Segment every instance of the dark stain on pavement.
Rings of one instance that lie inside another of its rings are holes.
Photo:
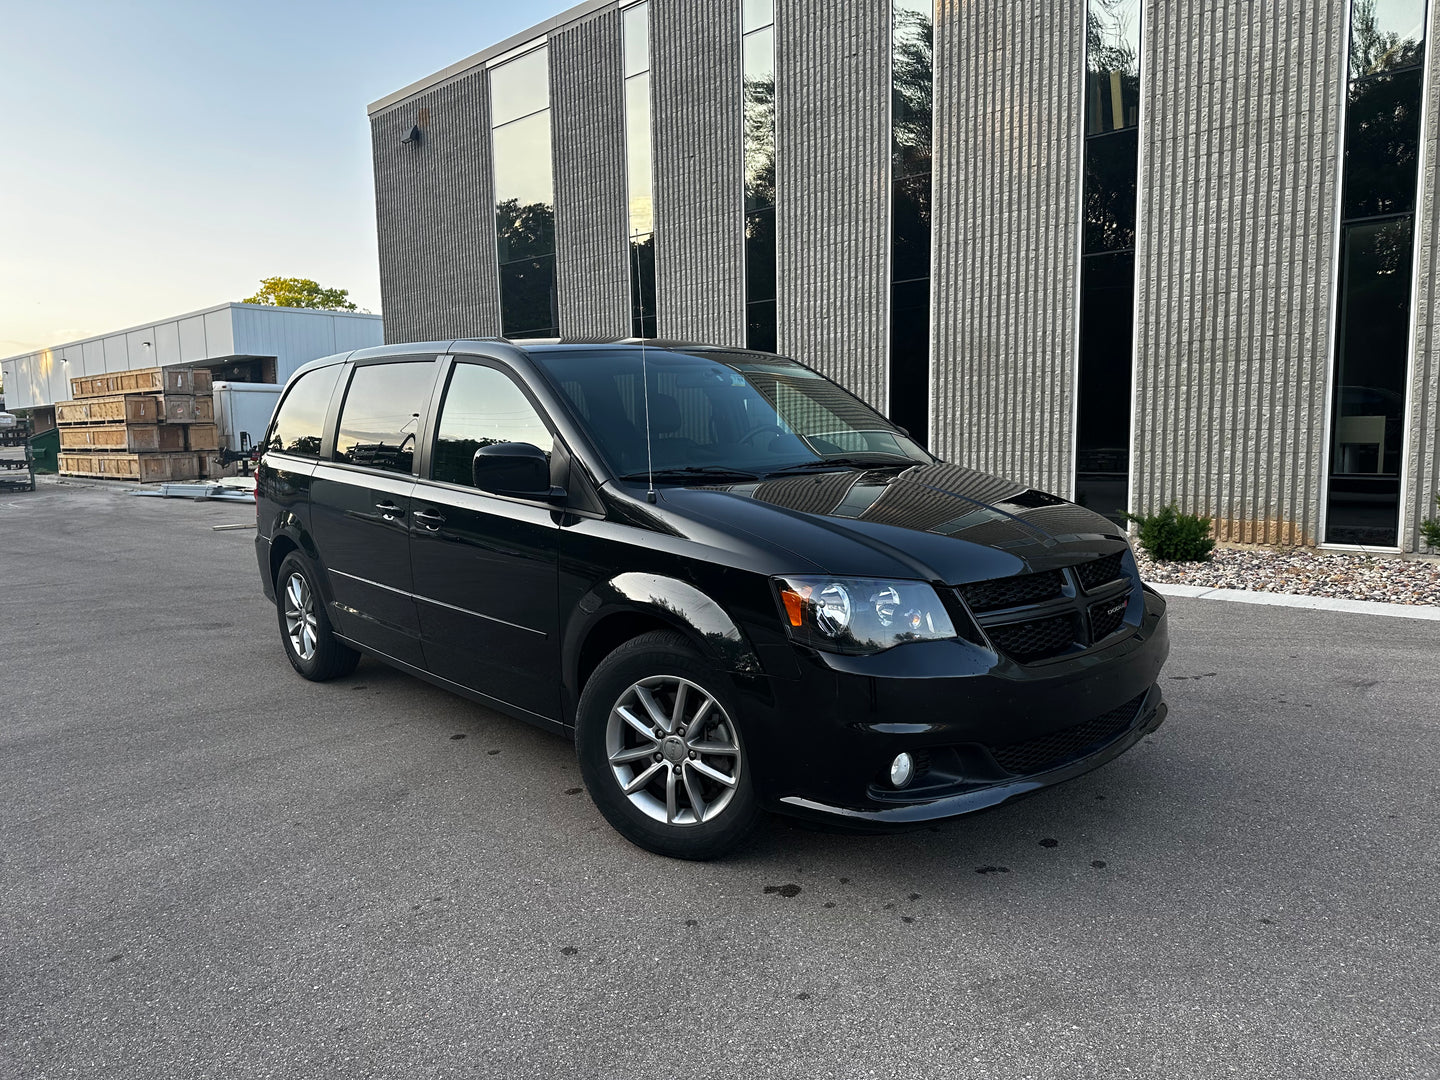
[[[802,890],[801,887],[793,883],[789,883],[782,886],[770,885],[765,886],[763,890],[765,894],[776,894],[788,898],[792,898],[800,894]]]

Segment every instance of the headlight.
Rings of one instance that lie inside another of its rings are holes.
[[[874,653],[911,641],[947,639],[957,637],[955,627],[933,588],[925,582],[819,577],[782,577],[775,580],[787,629],[792,639],[819,649],[850,654]]]

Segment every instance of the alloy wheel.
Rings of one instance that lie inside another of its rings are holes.
[[[318,643],[318,625],[311,588],[303,575],[299,573],[292,573],[287,580],[284,590],[284,613],[286,629],[291,647],[301,660],[308,662],[314,658]]]
[[[631,803],[654,821],[675,826],[691,826],[716,820],[732,801],[740,778],[743,758],[736,727],[716,698],[698,684],[677,676],[665,675],[641,679],[623,692],[610,710],[606,733],[606,754],[615,780]]]

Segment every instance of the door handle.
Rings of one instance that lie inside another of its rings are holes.
[[[387,501],[374,504],[375,508],[381,511],[383,519],[387,521],[393,521],[403,517],[405,512],[402,508],[392,502]]]
[[[438,531],[445,521],[444,515],[434,510],[427,510],[415,511],[412,516],[414,520],[418,522],[429,531]]]

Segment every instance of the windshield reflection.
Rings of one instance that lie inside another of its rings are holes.
[[[742,352],[647,349],[643,371],[640,350],[550,351],[535,348],[530,356],[549,376],[616,476],[644,476],[652,458],[656,481],[700,482],[761,477],[791,471],[801,473],[841,467],[928,464],[935,460],[895,426],[840,387],[791,360]]]

